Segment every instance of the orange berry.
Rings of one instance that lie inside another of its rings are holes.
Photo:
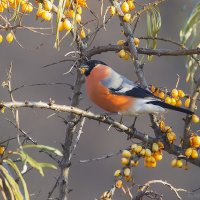
[[[58,28],[59,32],[62,32],[64,30],[64,26],[62,20],[60,23],[59,21]]]
[[[0,43],[2,43],[3,39],[3,37],[0,33]]]
[[[12,42],[14,38],[14,34],[10,32],[10,33],[7,34],[6,39],[8,43],[11,43]]]
[[[171,100],[172,101],[170,97],[166,97],[165,99],[165,103],[170,104],[171,104]]]
[[[126,13],[123,17],[123,19],[125,22],[129,22],[131,18],[131,14],[130,13]]]
[[[165,97],[165,93],[161,91],[159,94],[159,98],[164,99]]]
[[[134,150],[136,153],[140,153],[142,150],[143,149],[142,146],[138,145]]]
[[[193,114],[192,117],[192,121],[195,123],[199,123],[199,117],[197,115]]]
[[[70,31],[72,29],[72,25],[70,21],[67,19],[66,18],[63,22],[63,26],[65,30]]]
[[[176,167],[177,161],[178,160],[174,159],[171,161],[171,166],[174,167]]]
[[[154,93],[156,89],[154,85],[151,85],[151,92]]]
[[[198,153],[196,149],[193,149],[192,151],[191,158],[195,159],[198,158]]]
[[[179,107],[183,106],[182,105],[182,102],[179,98],[176,102],[176,106]]]
[[[199,148],[200,146],[200,136],[194,136],[193,139],[193,144],[195,148]]]
[[[50,21],[52,18],[52,13],[48,11],[44,11],[42,14],[42,18],[47,21]]]
[[[47,0],[48,1],[44,1],[44,9],[47,11],[51,11],[53,7],[52,3],[51,2]]]
[[[121,188],[123,183],[122,184],[122,180],[117,180],[115,184],[116,189],[117,188]]]
[[[68,8],[69,8],[70,5],[70,1],[72,0],[66,0],[66,2],[65,7]]]
[[[170,143],[171,143],[175,142],[173,141],[176,140],[176,134],[173,132],[168,132],[167,134],[167,138]]]
[[[114,6],[110,6],[109,8],[109,12],[111,16],[114,16],[116,13],[116,8]]]
[[[115,177],[119,177],[121,174],[121,170],[116,170],[114,173],[114,175]]]
[[[183,163],[182,160],[177,160],[176,165],[178,168],[182,168],[183,167]]]
[[[130,151],[126,150],[123,150],[122,153],[122,157],[129,158],[131,157],[131,155]]]
[[[122,58],[125,60],[129,60],[130,58],[130,52],[126,51],[125,52],[125,56]]]
[[[185,92],[184,94],[183,90],[178,90],[178,96],[182,98],[185,97]]]
[[[185,151],[185,155],[186,157],[190,157],[192,153],[192,148],[187,148]]]
[[[129,12],[129,4],[125,1],[124,1],[121,6],[121,10],[125,13]]]
[[[29,12],[29,13],[33,11],[33,5],[30,3],[24,3],[21,8],[22,12]]]
[[[125,50],[123,49],[119,51],[118,54],[120,58],[124,58],[126,54]]]
[[[175,98],[179,97],[178,96],[178,90],[176,88],[171,91],[171,96]]]
[[[77,9],[77,13],[81,15],[82,14],[82,10],[81,6],[77,6],[76,11]]]
[[[0,155],[2,155],[4,153],[5,149],[5,147],[4,146],[0,146]]]
[[[129,9],[130,11],[135,9],[135,6],[132,0],[128,0],[127,2],[129,6]]]
[[[75,16],[75,12],[72,10],[67,10],[63,13],[65,14],[67,18],[74,18]]]
[[[42,17],[42,15],[44,11],[42,8],[38,8],[36,15],[38,17]]]
[[[117,45],[124,45],[125,41],[126,40],[118,40],[117,43]]]
[[[184,103],[185,107],[189,107],[190,105],[190,97],[185,100],[185,105]]]
[[[159,147],[157,143],[153,143],[152,147],[152,151],[155,152],[159,150]]]
[[[176,99],[175,98],[171,98],[171,105],[175,106],[176,104]]]
[[[83,39],[86,37],[86,34],[84,29],[82,28],[80,32],[80,38]]]
[[[145,155],[146,157],[150,157],[152,154],[150,149],[145,149]]]
[[[76,14],[75,18],[78,24],[79,23],[81,22],[81,15],[80,14]]]
[[[134,43],[136,47],[138,47],[140,42],[139,38],[134,37],[136,38],[134,38]]]
[[[121,163],[123,166],[127,166],[129,163],[129,159],[125,158],[121,158]]]
[[[131,172],[130,168],[125,168],[124,171],[124,176],[130,176]]]

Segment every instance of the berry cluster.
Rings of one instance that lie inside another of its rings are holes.
[[[130,58],[130,52],[124,49],[123,49],[119,51],[118,54],[119,57],[125,60],[129,60]],[[126,45],[126,41],[124,40],[119,40],[118,42],[117,40],[117,45],[124,46]],[[140,42],[140,40],[139,39],[135,37],[134,39],[134,43],[136,47],[138,47]]]
[[[139,159],[144,158],[144,166],[148,168],[152,168],[156,167],[158,161],[162,160],[162,150],[164,147],[163,143],[159,141],[160,142],[154,143],[153,143],[151,147],[145,147],[137,144],[133,144],[127,149],[122,151],[121,158],[121,163],[123,167],[122,170],[119,169],[114,172],[114,176],[117,178],[115,186],[117,188],[121,188],[122,186],[122,180],[123,178],[128,182],[132,181],[132,169],[133,167],[137,167],[139,164]]]
[[[123,1],[121,4],[121,10],[124,14],[123,19],[125,22],[130,22],[131,18],[131,14],[130,12],[135,9],[135,7],[134,0],[125,0],[127,1]],[[114,6],[110,6],[109,11],[111,16],[114,16],[117,12],[116,8]]]

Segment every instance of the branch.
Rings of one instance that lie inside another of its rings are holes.
[[[175,50],[165,49],[156,49],[140,48],[136,48],[138,52],[138,54],[148,55],[163,56],[180,56],[193,55],[197,54],[198,56],[200,53],[200,48],[190,49],[179,49]],[[130,52],[130,48],[126,46],[116,45],[110,44],[108,45],[95,47],[88,51],[87,53],[87,57],[89,57],[94,56],[94,55],[103,53],[111,51],[117,52],[121,50],[122,49],[129,50]]]
[[[162,134],[158,128],[154,127],[153,128],[157,135],[158,135],[162,138],[154,138],[147,135],[137,130],[133,130],[128,127],[125,125],[116,121],[109,117],[100,115],[101,114],[95,114],[89,111],[86,111],[72,106],[60,105],[52,103],[40,102],[42,101],[36,102],[20,102],[16,101],[14,102],[8,102],[0,104],[0,108],[2,106],[12,109],[25,107],[34,108],[46,109],[55,111],[60,112],[66,112],[71,113],[70,117],[71,116],[77,115],[83,117],[87,117],[85,118],[91,119],[107,124],[111,127],[116,128],[117,130],[126,134],[131,138],[135,138],[140,140],[151,145],[159,140],[164,144],[164,150],[170,154],[171,154],[178,156],[185,154],[182,148],[176,145],[172,144],[170,144],[164,140],[161,136],[162,136]],[[195,165],[200,167],[200,158],[196,159],[191,159],[191,158],[186,160]],[[75,121],[71,121],[68,118],[69,125],[73,130],[74,126]],[[69,154],[69,156],[71,151],[66,150]],[[66,142],[70,142],[67,139]],[[184,156],[183,159],[186,159]]]

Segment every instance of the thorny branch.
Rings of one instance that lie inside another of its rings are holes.
[[[126,134],[131,138],[135,138],[140,140],[151,145],[159,140],[164,144],[164,150],[169,153],[178,156],[183,155],[184,153],[182,148],[176,145],[172,144],[170,144],[162,138],[162,134],[158,127],[153,127],[153,130],[158,134],[156,135],[160,135],[160,138],[155,138],[151,137],[146,134],[141,132],[142,131],[134,130],[130,129],[129,127],[123,124],[116,121],[109,117],[100,115],[99,114],[95,114],[89,111],[82,110],[82,109],[71,106],[62,105],[46,103],[47,102],[20,102],[17,101],[13,102],[8,102],[0,104],[0,107],[4,106],[11,109],[14,108],[20,108],[25,107],[34,108],[47,109],[59,112],[66,112],[71,113],[72,116],[77,116],[86,117],[86,118],[95,120],[99,122],[107,124],[112,127],[117,129],[120,132],[122,132]],[[183,156],[183,159],[185,159],[189,162],[197,166],[200,166],[200,158],[196,159],[187,159],[187,158]],[[75,121],[69,120],[69,124],[74,128],[74,125]],[[69,154],[70,156],[70,152],[69,150]]]

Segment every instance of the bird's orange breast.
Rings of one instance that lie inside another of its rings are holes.
[[[117,95],[110,93],[109,89],[103,86],[101,82],[102,79],[106,78],[109,74],[109,68],[107,68],[102,65],[99,67],[95,67],[92,71],[88,77],[86,77],[86,87],[87,93],[91,100],[97,105],[103,109],[109,112],[121,112],[125,111],[131,106],[133,102],[133,98],[126,96],[121,95]]]

